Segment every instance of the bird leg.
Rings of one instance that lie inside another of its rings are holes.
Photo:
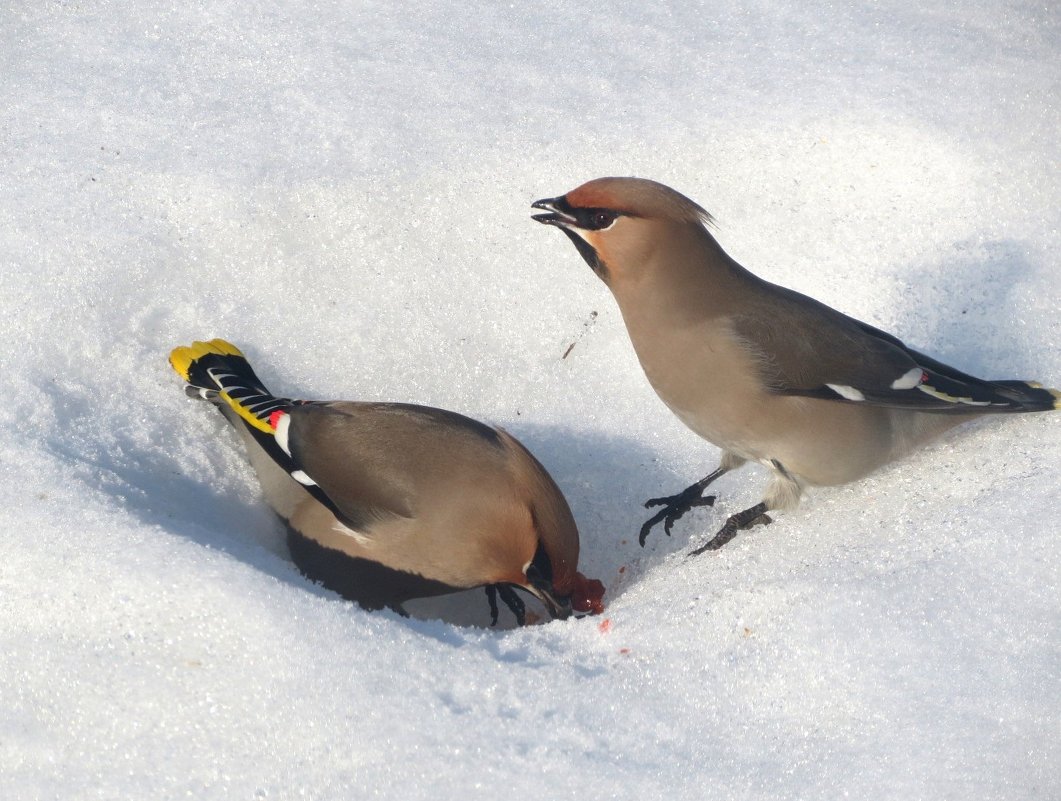
[[[759,524],[768,524],[773,521],[767,514],[768,508],[766,502],[761,502],[755,506],[732,515],[712,539],[702,546],[692,551],[687,555],[692,556],[701,554],[709,550],[717,550],[734,538],[738,531],[750,528]]]
[[[487,585],[484,587],[490,609],[491,619],[491,627],[496,626],[498,620],[499,612],[497,601],[497,592],[496,585]]]
[[[491,613],[491,627],[497,624],[499,611],[496,598],[499,596],[515,617],[519,626],[524,626],[526,622],[525,609],[525,604],[512,587],[506,584],[498,584],[486,585],[485,589]]]
[[[643,524],[639,536],[639,542],[643,548],[648,535],[653,526],[663,520],[665,533],[670,537],[672,525],[693,507],[712,506],[716,496],[702,496],[703,489],[730,469],[721,466],[713,472],[676,495],[650,499],[643,503],[645,507],[663,506],[665,507]]]

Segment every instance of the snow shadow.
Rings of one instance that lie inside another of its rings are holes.
[[[1034,284],[1035,265],[1029,261],[1021,244],[1013,240],[1000,240],[984,243],[955,243],[955,257],[932,264],[915,267],[909,271],[894,305],[896,311],[895,334],[911,347],[964,371],[988,379],[1036,379],[1037,371],[1031,352],[1035,349],[1021,323],[1026,314],[1026,289]]]

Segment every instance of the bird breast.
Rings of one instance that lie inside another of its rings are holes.
[[[762,420],[761,407],[768,399],[758,376],[759,371],[752,354],[740,346],[723,320],[708,320],[690,324],[645,325],[637,318],[627,321],[633,345],[650,384],[663,401],[686,426],[715,445],[748,459],[759,460],[767,456],[757,447],[763,433],[751,421]]]

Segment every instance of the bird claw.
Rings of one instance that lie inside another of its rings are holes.
[[[664,532],[669,537],[674,523],[683,517],[685,513],[696,507],[707,506],[713,506],[717,496],[699,496],[702,488],[697,485],[693,485],[677,495],[650,499],[644,504],[647,509],[658,505],[664,507],[643,524],[639,533],[639,544],[644,547],[649,533],[653,527],[662,521],[664,525]]]

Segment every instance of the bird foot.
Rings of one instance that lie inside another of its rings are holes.
[[[673,524],[692,508],[704,506],[713,506],[717,496],[700,496],[704,486],[698,482],[676,495],[649,499],[643,504],[647,508],[658,506],[664,507],[642,525],[639,535],[640,546],[644,547],[648,535],[653,527],[662,521],[665,533],[670,536]]]
[[[518,625],[522,627],[526,624],[526,608],[524,603],[511,586],[504,584],[485,585],[485,590],[491,613],[491,626],[495,626],[498,621],[499,611],[497,602],[499,596],[515,617]]]
[[[729,517],[723,526],[714,537],[702,546],[690,552],[687,556],[694,556],[699,555],[709,550],[717,550],[734,538],[738,531],[748,529],[758,525],[767,525],[773,522],[772,518],[767,514],[767,507],[765,503],[760,503],[755,506],[733,515]]]

